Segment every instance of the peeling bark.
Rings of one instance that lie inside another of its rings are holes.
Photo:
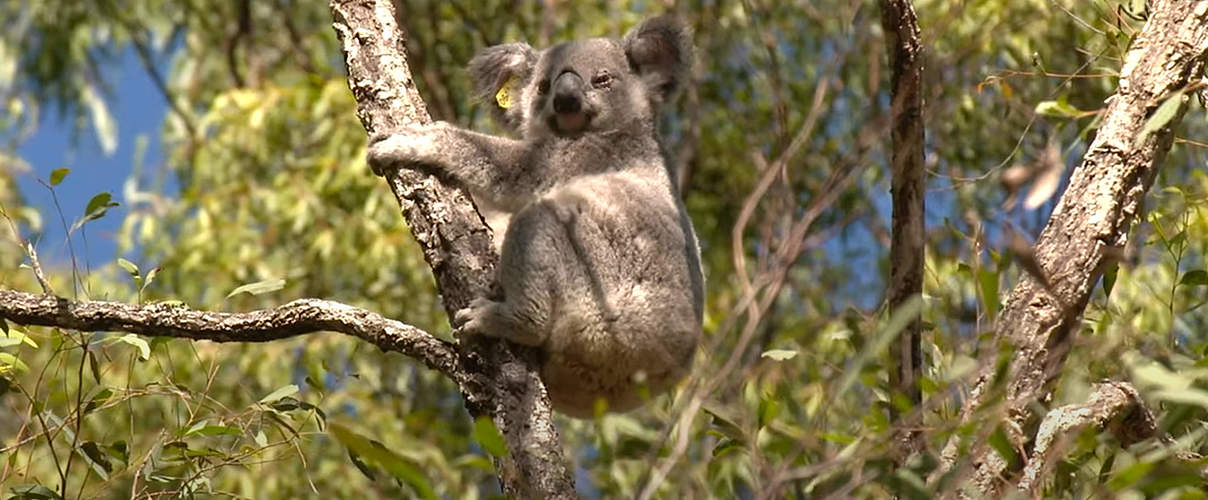
[[[459,385],[472,416],[489,416],[508,441],[509,456],[495,462],[505,494],[515,498],[574,498],[572,478],[562,453],[547,394],[535,368],[536,351],[508,345],[501,341],[471,338],[463,342],[459,352],[466,377]],[[487,295],[494,280],[496,260],[490,233],[465,192],[416,170],[400,169],[386,177],[434,275],[449,316],[476,297]],[[349,86],[358,104],[358,116],[371,136],[390,133],[407,124],[431,122],[411,75],[405,55],[405,34],[397,21],[392,0],[330,0],[335,29],[344,49]]]
[[[1064,443],[1073,438],[1075,433],[1089,425],[1101,430],[1107,430],[1113,434],[1122,446],[1127,446],[1154,436],[1157,432],[1156,419],[1131,384],[1119,382],[1107,382],[1094,385],[1087,403],[1066,405],[1050,411],[1038,427],[1033,455],[1023,473],[1018,488],[1038,499],[1047,475],[1061,456],[1060,452],[1065,448]]]
[[[891,76],[892,161],[891,166],[892,227],[889,259],[891,268],[887,296],[891,312],[897,310],[913,297],[921,295],[924,265],[924,197],[925,191],[923,102],[922,97],[922,51],[916,14],[909,0],[881,0],[881,19],[892,69]],[[922,368],[921,337],[921,318],[916,317],[908,323],[891,346],[889,380],[891,389],[903,396],[916,408],[921,402],[921,391],[918,383]],[[895,454],[900,461],[922,450],[923,444],[918,418],[905,418],[898,406],[890,404],[890,415],[898,429],[895,433]]]
[[[1040,417],[1033,411],[1049,398],[1054,378],[1059,374],[1070,342],[1096,282],[1125,244],[1131,227],[1140,212],[1141,202],[1173,140],[1173,127],[1182,119],[1187,97],[1178,92],[1202,77],[1204,53],[1208,50],[1208,1],[1156,0],[1151,3],[1152,14],[1126,54],[1117,91],[1109,100],[1099,129],[1032,251],[1051,286],[1046,287],[1026,273],[1012,292],[997,323],[997,333],[1014,351],[1004,380],[995,380],[992,366],[975,380],[961,420],[965,425],[986,418],[981,409],[995,403],[1005,387],[1005,421],[1002,425],[1014,448],[1028,451],[1026,436],[1032,435]],[[1010,480],[1007,462],[989,446],[963,446],[955,436],[944,450],[942,471],[949,471],[956,462],[962,447],[968,447],[972,466],[968,477],[957,477],[957,482],[968,478],[982,495],[996,496]],[[1156,108],[1169,98],[1182,99],[1176,116],[1155,132],[1142,134],[1142,129]]]

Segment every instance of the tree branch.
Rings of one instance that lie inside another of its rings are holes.
[[[1031,252],[1049,282],[1047,287],[1026,273],[1011,294],[997,323],[997,334],[1014,348],[1005,380],[996,380],[993,363],[975,380],[962,416],[962,424],[978,427],[974,422],[987,418],[980,409],[994,402],[999,387],[1005,387],[1005,422],[1001,423],[1013,446],[1029,457],[1027,438],[1041,419],[1033,410],[1048,398],[1095,283],[1118,256],[1127,242],[1129,230],[1140,212],[1140,205],[1173,141],[1173,129],[1180,121],[1188,99],[1180,91],[1201,77],[1208,40],[1208,1],[1156,0],[1151,3],[1152,14],[1126,54],[1116,93],[1110,97],[1098,131]],[[993,448],[984,446],[971,446],[972,482],[982,496],[999,496],[1009,466]],[[1177,111],[1155,130],[1147,130],[1156,109],[1169,99],[1179,99]],[[960,453],[962,436],[954,436],[943,452],[941,475],[951,470]]]
[[[924,130],[922,92],[922,50],[916,14],[909,0],[880,0],[881,19],[891,66],[892,172],[891,188],[892,208],[891,244],[889,258],[891,267],[887,298],[892,313],[914,297],[921,295],[924,269],[925,205]],[[921,403],[920,379],[922,367],[921,337],[922,319],[916,316],[905,327],[891,346],[889,378],[891,389],[903,396],[915,407]],[[898,429],[895,433],[895,453],[899,462],[923,449],[919,422],[903,420],[903,412],[891,400],[890,415]]]
[[[575,498],[573,483],[553,422],[548,396],[536,370],[537,352],[490,339],[468,338],[458,351],[466,377],[458,382],[471,416],[489,416],[508,442],[509,455],[495,463],[505,495],[515,498]],[[400,169],[385,176],[433,273],[449,316],[477,297],[490,295],[498,257],[493,250],[491,235],[466,193],[415,169]],[[335,30],[343,46],[349,86],[358,104],[358,116],[371,136],[399,131],[404,125],[431,122],[408,67],[405,50],[405,37],[391,0],[330,0]]]
[[[1071,434],[1090,424],[1097,429],[1109,428],[1123,447],[1154,436],[1157,432],[1156,419],[1140,397],[1136,389],[1131,384],[1120,382],[1106,382],[1094,385],[1087,403],[1066,405],[1050,411],[1038,428],[1033,454],[1017,487],[1038,499],[1045,478],[1057,459],[1061,457],[1060,451],[1064,448],[1060,443],[1072,438]]]
[[[265,342],[322,331],[333,331],[355,336],[371,343],[386,351],[397,352],[419,360],[455,380],[464,378],[455,349],[450,345],[417,328],[350,305],[320,299],[300,299],[273,308],[243,313],[226,313],[194,310],[184,306],[160,303],[144,305],[99,301],[75,301],[55,296],[0,289],[0,318],[20,324],[56,327],[84,331],[120,331],[149,336],[160,336],[222,342]]]

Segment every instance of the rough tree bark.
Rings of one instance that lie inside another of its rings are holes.
[[[1010,295],[997,324],[997,333],[1014,351],[1004,380],[995,380],[992,366],[974,381],[961,422],[980,429],[973,422],[986,419],[981,409],[997,402],[997,395],[1004,388],[1005,421],[1000,424],[1014,449],[1022,451],[1023,468],[1032,457],[1031,440],[1041,416],[1033,410],[1047,401],[1093,287],[1124,246],[1131,226],[1140,212],[1143,198],[1173,140],[1173,128],[1181,119],[1187,98],[1181,91],[1200,78],[1208,42],[1208,1],[1156,0],[1150,3],[1151,15],[1127,53],[1121,70],[1118,90],[1109,100],[1098,132],[1032,250],[1049,283],[1047,287],[1026,272]],[[954,472],[955,485],[969,478],[982,496],[998,496],[1019,471],[1010,471],[1003,457],[989,446],[964,444],[955,436],[944,450],[941,472],[951,471],[964,447],[971,456],[971,466]],[[1151,120],[1158,106],[1177,98],[1177,113]],[[1147,123],[1162,126],[1156,130],[1147,130]]]
[[[509,444],[509,457],[495,463],[506,495],[519,498],[574,498],[573,482],[562,453],[547,394],[535,368],[535,351],[510,346],[501,341],[468,339],[458,351],[467,377],[459,383],[471,416],[490,416]],[[428,174],[403,169],[386,176],[409,225],[435,275],[448,314],[466,306],[474,298],[489,293],[497,260],[491,244],[491,235],[464,191],[444,184]],[[412,79],[405,55],[405,34],[397,21],[392,0],[332,0],[333,25],[343,45],[350,87],[358,103],[358,116],[370,135],[390,134],[406,124],[431,122]]]
[[[890,257],[891,268],[887,296],[891,313],[898,310],[911,298],[921,295],[924,263],[924,132],[922,92],[922,51],[916,14],[909,0],[881,0],[880,5],[881,17],[891,68],[891,110],[892,150],[891,171],[892,223]],[[918,383],[922,367],[921,340],[921,318],[916,317],[907,324],[891,347],[889,378],[891,389],[903,396],[916,408],[921,401],[921,391]],[[904,418],[898,404],[890,403],[890,417],[898,427],[894,437],[897,459],[901,461],[922,449],[923,444],[917,418]]]

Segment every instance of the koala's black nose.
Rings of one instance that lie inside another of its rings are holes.
[[[554,94],[553,106],[556,113],[576,113],[580,111],[584,84],[583,80],[575,73],[568,71],[558,76],[553,86]]]

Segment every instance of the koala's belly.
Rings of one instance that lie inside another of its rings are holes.
[[[555,200],[566,241],[548,339],[544,346],[546,361],[542,374],[556,409],[571,416],[592,417],[599,400],[607,411],[624,411],[640,406],[643,402],[668,390],[687,373],[699,337],[700,324],[692,288],[693,261],[689,256],[688,235],[684,234],[676,204],[670,199],[662,200],[636,187],[615,183],[560,194]],[[644,197],[647,203],[636,203],[630,196]]]

